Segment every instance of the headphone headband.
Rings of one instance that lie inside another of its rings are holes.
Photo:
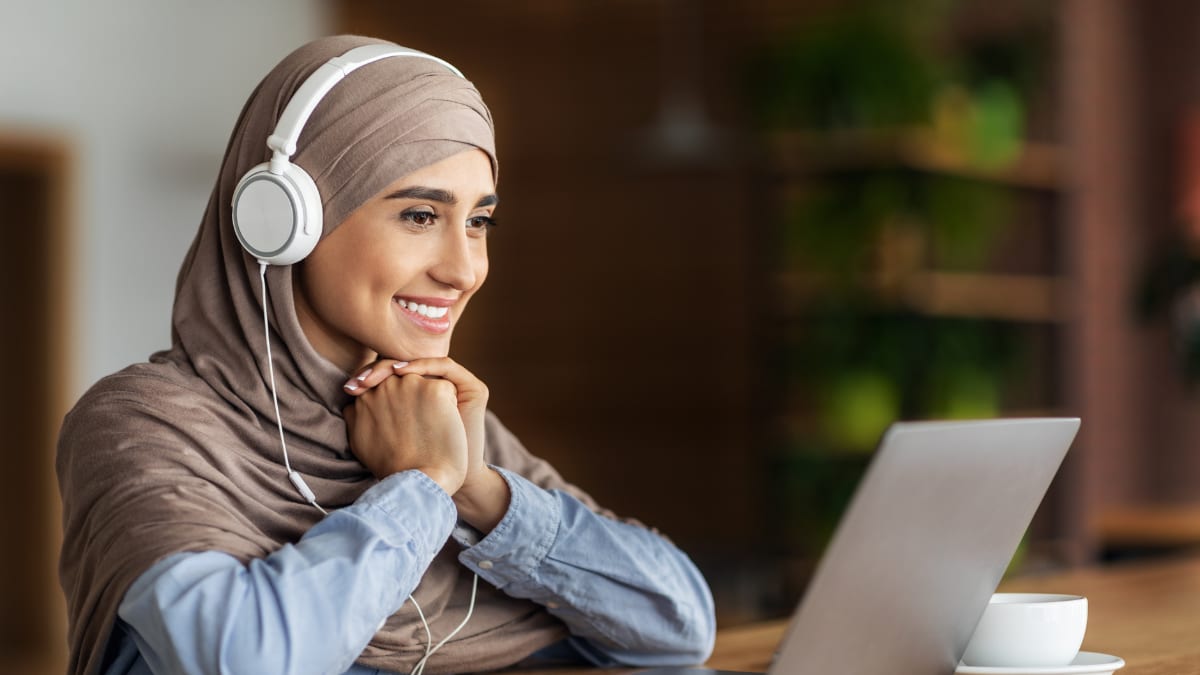
[[[260,262],[279,265],[293,264],[304,258],[315,246],[323,230],[322,201],[315,182],[303,169],[290,161],[303,128],[316,107],[329,91],[348,74],[365,65],[390,57],[411,57],[427,59],[440,64],[461,78],[463,74],[448,62],[423,52],[390,44],[372,44],[358,47],[332,58],[320,66],[300,85],[283,110],[266,145],[273,151],[270,161],[254,167],[242,177],[235,189],[232,204],[234,230],[243,247]]]
[[[334,86],[350,73],[363,66],[385,58],[403,56],[422,58],[439,63],[460,77],[465,77],[456,67],[442,59],[416,50],[387,44],[373,44],[355,48],[324,63],[306,79],[293,95],[282,113],[272,134],[268,137],[267,146],[275,152],[273,159],[289,159],[296,152],[296,143],[305,124],[317,105]]]

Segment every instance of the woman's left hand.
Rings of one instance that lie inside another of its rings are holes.
[[[365,377],[350,381],[358,384],[356,390],[347,388],[346,392],[356,396],[373,387],[390,375],[418,374],[427,377],[439,377],[453,383],[457,392],[457,406],[466,431],[468,448],[468,467],[466,479],[454,498],[462,518],[484,533],[489,532],[507,512],[509,496],[507,482],[484,462],[485,418],[489,393],[486,385],[470,371],[449,357],[416,359],[409,362],[397,361],[382,361],[373,365]]]

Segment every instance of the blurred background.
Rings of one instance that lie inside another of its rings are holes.
[[[722,626],[786,614],[795,603],[882,430],[893,420],[1038,415],[1081,415],[1082,431],[1013,563],[1013,575],[1179,552],[1200,543],[1200,417],[1194,413],[1200,368],[1200,66],[1200,3],[1163,0],[911,0],[531,0],[406,3],[360,0],[175,3],[0,0],[0,147],[2,371],[13,381],[0,408],[8,457],[0,506],[0,673],[63,672],[65,614],[55,572],[60,530],[52,447],[62,415],[91,382],[168,345],[174,275],[204,210],[233,121],[257,81],[291,49],[318,35],[353,31],[436,53],[456,64],[479,86],[497,121],[504,223],[491,241],[492,277],[456,335],[455,356],[490,385],[493,408],[530,448],[609,507],[659,528],[692,554],[713,584]]]

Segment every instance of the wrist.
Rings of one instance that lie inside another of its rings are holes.
[[[436,483],[448,494],[455,497],[460,490],[463,484],[463,477],[460,473],[435,466],[431,467],[426,467],[415,467],[415,470],[419,471],[424,474]]]
[[[472,473],[457,492],[451,494],[462,519],[484,534],[488,533],[501,521],[508,511],[511,495],[507,481],[496,471],[490,467]]]

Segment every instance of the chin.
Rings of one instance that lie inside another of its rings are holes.
[[[397,345],[377,351],[380,357],[402,361],[430,358],[443,358],[449,356],[449,341],[439,345]]]

